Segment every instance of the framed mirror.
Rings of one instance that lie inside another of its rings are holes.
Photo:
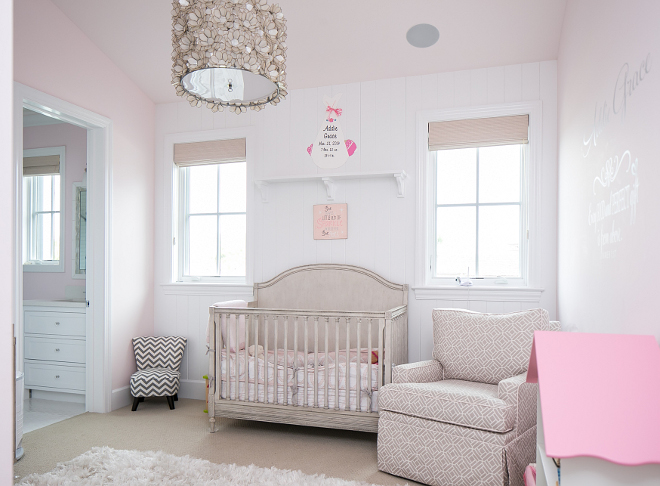
[[[72,278],[84,279],[86,275],[86,242],[87,194],[86,186],[82,183],[74,183],[73,188],[73,206],[74,210],[73,233],[73,253]]]

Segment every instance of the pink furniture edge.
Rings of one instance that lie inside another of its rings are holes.
[[[559,333],[535,331],[527,377],[528,383],[538,383],[545,438],[546,453],[549,457],[564,458],[587,456],[603,459],[621,465],[636,465],[660,463],[660,347],[653,336],[580,333]]]

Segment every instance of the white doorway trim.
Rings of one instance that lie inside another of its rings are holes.
[[[87,323],[86,376],[86,411],[103,413],[111,411],[111,393],[110,286],[111,277],[110,266],[112,173],[112,120],[22,84],[14,82],[14,155],[15,173],[14,188],[16,197],[14,210],[15,256],[14,274],[16,286],[14,308],[16,324],[17,352],[17,368],[23,370],[23,270],[21,250],[22,246],[22,222],[21,205],[17,201],[22,201],[23,143],[23,107],[52,116],[65,122],[87,129],[87,171],[88,203],[87,260],[90,264],[86,273]]]

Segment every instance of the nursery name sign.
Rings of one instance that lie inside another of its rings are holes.
[[[342,166],[347,160],[356,151],[356,145],[353,141],[345,139],[338,117],[342,116],[343,110],[337,106],[341,93],[332,98],[324,97],[324,102],[326,109],[323,118],[323,123],[321,128],[314,143],[307,148],[307,152],[311,155],[314,162],[318,167],[325,168],[336,168]]]
[[[347,204],[333,204],[313,205],[314,229],[314,240],[320,240],[347,239]]]

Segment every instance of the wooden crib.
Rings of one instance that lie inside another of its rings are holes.
[[[407,362],[407,308],[408,286],[393,283],[366,269],[350,265],[319,264],[292,268],[266,282],[254,284],[254,300],[245,307],[210,306],[209,351],[209,398],[208,409],[211,432],[215,432],[215,418],[219,417],[376,432],[378,424],[377,393],[380,387],[391,382],[392,367]]]

